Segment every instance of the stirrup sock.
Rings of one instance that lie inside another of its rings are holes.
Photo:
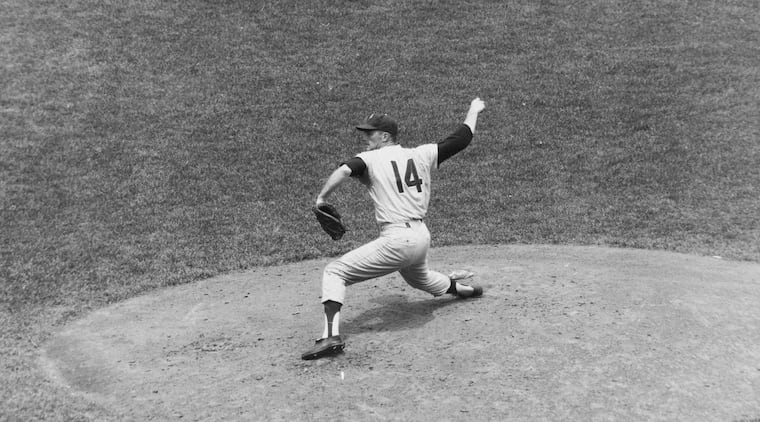
[[[343,304],[333,301],[328,301],[324,303],[325,319],[325,328],[323,334],[323,338],[339,335],[340,310]]]
[[[450,286],[448,290],[447,289],[447,293],[456,295],[457,293],[457,291],[456,286],[457,282],[453,280],[450,280]]]

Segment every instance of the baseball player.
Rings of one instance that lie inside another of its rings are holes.
[[[432,173],[446,160],[467,147],[473,138],[479,113],[486,107],[479,97],[471,102],[463,123],[441,142],[422,145],[415,148],[405,148],[397,142],[398,125],[385,114],[373,114],[363,124],[356,126],[368,146],[366,150],[341,164],[328,178],[316,199],[316,207],[326,204],[329,197],[338,187],[351,178],[357,179],[366,186],[374,203],[375,217],[380,227],[379,237],[331,262],[324,269],[322,280],[322,301],[324,308],[324,330],[321,337],[311,349],[302,354],[302,359],[309,360],[340,353],[345,345],[339,331],[340,311],[345,298],[346,286],[386,275],[397,271],[410,286],[437,296],[447,293],[463,298],[482,296],[482,287],[468,285],[456,281],[473,275],[465,271],[457,271],[448,276],[428,268],[427,257],[430,241],[430,234],[424,222],[430,200]]]

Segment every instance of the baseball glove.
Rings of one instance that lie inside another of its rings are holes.
[[[325,232],[334,240],[340,240],[346,231],[346,228],[341,221],[341,217],[334,206],[324,203],[312,208],[317,220]]]

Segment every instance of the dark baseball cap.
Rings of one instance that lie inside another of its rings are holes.
[[[394,137],[396,137],[398,133],[398,127],[397,123],[388,117],[387,114],[380,114],[377,113],[370,115],[364,123],[356,126],[356,129],[364,131],[382,131],[390,133]]]

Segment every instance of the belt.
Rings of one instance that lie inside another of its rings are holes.
[[[388,223],[383,223],[379,226],[382,228],[392,225],[400,224],[404,224],[407,228],[411,228],[411,223],[419,222],[423,222],[423,219],[411,219],[409,220],[400,222]]]

